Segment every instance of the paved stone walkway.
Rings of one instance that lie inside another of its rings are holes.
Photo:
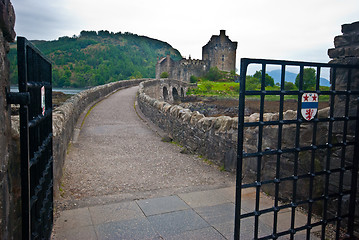
[[[57,220],[54,228],[56,233],[52,239],[127,239],[147,239],[210,240],[233,239],[234,225],[234,187],[228,187],[211,190],[187,193],[148,199],[130,201],[86,207],[63,211]],[[259,221],[259,236],[265,236],[272,233],[273,218],[268,216]],[[241,239],[253,239],[253,219],[242,221]],[[278,218],[281,224],[278,225],[278,231],[284,231],[290,228],[290,211],[285,211],[280,213]],[[246,212],[253,207],[255,193],[247,191],[243,196],[242,211]],[[303,213],[296,212],[296,227],[303,226],[308,219]],[[261,196],[261,207],[266,208],[272,207],[273,202],[269,197]],[[295,234],[295,239],[306,239],[305,232]],[[312,231],[320,231],[319,228]],[[312,236],[314,240],[319,238]]]
[[[218,167],[207,163],[197,156],[181,153],[182,148],[175,144],[161,141],[161,137],[156,134],[137,114],[134,107],[137,86],[119,91],[98,103],[87,115],[79,135],[71,145],[65,163],[65,172],[63,180],[63,189],[61,202],[66,203],[68,208],[73,204],[81,204],[85,201],[93,203],[100,197],[104,201],[130,200],[135,199],[168,195],[185,192],[203,190],[210,188],[226,187],[234,185],[235,178],[234,174],[220,171]]]
[[[56,201],[56,218],[52,239],[233,239],[234,213],[234,174],[220,171],[218,167],[196,156],[180,153],[182,148],[174,144],[162,142],[160,137],[136,113],[134,106],[137,87],[121,90],[98,103],[87,115],[80,132],[69,149],[65,164],[65,172],[60,196]],[[241,239],[253,239],[253,222],[247,221],[242,223]],[[243,196],[242,211],[253,209],[254,192],[247,192]],[[260,222],[260,234],[271,234],[273,217],[267,217]],[[290,212],[283,211],[280,215],[281,222],[278,230],[289,229]],[[274,202],[264,195],[261,199],[261,207],[271,207]],[[296,216],[296,224],[305,224],[306,215],[299,213]],[[305,239],[304,235],[298,234],[295,239]]]

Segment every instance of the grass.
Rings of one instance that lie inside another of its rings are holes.
[[[182,148],[184,147],[179,143],[179,142],[171,140],[173,141],[169,142],[171,143]]]
[[[204,161],[202,162],[204,162],[209,165],[213,165],[214,163],[208,159],[203,157],[201,154],[199,157],[200,158]]]
[[[63,197],[64,197],[65,192],[63,188],[64,186],[62,182],[59,188],[60,196]]]
[[[68,146],[66,150],[66,154],[69,154],[70,149],[72,145],[71,142],[72,141],[69,141]]]
[[[196,88],[193,88],[189,90],[187,94],[201,95],[206,96],[219,96],[234,97],[238,97],[239,95],[239,83],[231,82],[216,82],[206,81],[202,81],[198,83]]]
[[[239,83],[233,82],[223,82],[203,81],[199,81],[196,88],[192,88],[188,90],[187,95],[196,95],[209,97],[214,96],[221,98],[239,98]],[[277,95],[266,95],[265,98],[266,101],[279,101],[281,96]],[[330,97],[329,95],[319,95],[319,102],[325,102],[329,101]],[[284,100],[292,99],[297,100],[299,96],[295,95],[284,95]],[[255,100],[260,99],[260,95],[253,95],[251,96],[246,96],[246,99],[251,99]],[[266,90],[269,91],[279,90],[279,87],[276,86],[272,87],[266,87]],[[324,88],[322,90],[328,91],[328,89]]]
[[[197,156],[204,161],[203,162],[209,165],[215,165],[213,164],[215,163],[201,155]],[[219,166],[217,165],[219,170],[222,172],[227,170],[225,168],[224,165]]]

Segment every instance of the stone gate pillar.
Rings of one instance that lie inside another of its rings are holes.
[[[342,31],[343,35],[337,36],[334,38],[334,42],[335,48],[327,50],[329,57],[333,59],[330,63],[346,64],[359,65],[359,21],[351,24],[346,24],[342,25]],[[347,90],[348,70],[344,69],[338,69],[336,75],[336,90]],[[341,95],[335,101],[336,106],[334,116],[344,116],[345,96]],[[351,78],[351,90],[359,90],[359,71],[355,70],[351,72],[350,80]],[[350,102],[349,115],[355,115],[356,111],[356,99],[351,99]],[[353,125],[349,129],[355,129]]]
[[[13,7],[10,0],[2,0],[0,3],[0,239],[21,239],[21,224],[20,193],[19,160],[17,153],[16,145],[11,133],[11,107],[6,98],[7,93],[10,89],[10,78],[9,80],[10,65],[7,56],[10,48],[9,43],[15,41],[15,30],[14,32],[15,15]]]
[[[349,24],[342,25],[342,31],[343,35],[337,36],[334,39],[335,48],[328,50],[328,56],[333,59],[329,63],[359,65],[359,21]],[[337,69],[336,76],[336,90],[346,90],[347,88],[348,79],[350,79],[351,87],[350,85],[351,90],[359,90],[359,70],[355,70],[351,71],[350,76],[348,69]],[[335,118],[344,116],[346,100],[346,96],[341,95],[336,97],[334,103],[335,108],[334,113]],[[333,126],[333,138],[338,142],[342,141],[344,127],[343,123],[335,123]],[[349,116],[355,116],[356,114],[358,102],[357,101],[358,95],[354,98],[351,98],[349,102]],[[359,215],[359,193],[357,192],[355,211],[356,219],[355,228],[356,234],[359,234],[359,223],[358,219]],[[348,123],[347,132],[348,130],[348,138],[353,138],[355,134],[355,122],[353,121]],[[347,149],[348,162],[349,160],[351,163],[354,152],[354,147]],[[342,205],[346,211],[348,211],[349,205],[349,198],[344,198],[342,204]],[[344,188],[350,188],[350,176],[344,179]],[[334,154],[340,156],[341,150]],[[332,164],[338,164],[334,158]],[[336,209],[336,203],[334,203],[333,209]],[[335,216],[336,212],[332,212],[332,215]],[[339,187],[332,184],[331,187]],[[330,75],[334,75],[332,71]],[[359,187],[359,182],[357,184]]]

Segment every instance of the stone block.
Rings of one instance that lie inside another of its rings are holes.
[[[10,0],[4,0],[0,2],[0,25],[2,33],[2,34],[5,38],[7,42],[13,42],[15,39],[16,34],[14,29],[15,23],[15,12]]]
[[[260,114],[258,113],[255,113],[251,114],[248,118],[248,122],[255,122],[259,121]]]
[[[205,131],[209,130],[212,127],[213,123],[213,119],[215,118],[211,117],[205,117],[201,119],[198,122],[199,126]]]
[[[333,49],[328,49],[328,54],[330,58],[338,58],[344,56],[345,52],[345,49],[343,48],[331,48]]]
[[[359,32],[355,34],[351,34],[345,35],[337,36],[334,38],[334,42],[335,48],[338,48],[348,46],[353,46],[358,45],[359,41]]]
[[[163,112],[165,113],[169,111],[172,105],[171,105],[167,103],[166,103],[163,108]]]
[[[204,118],[204,115],[199,113],[200,112],[196,111],[194,112],[193,112],[190,120],[190,124],[193,125],[197,124],[200,119]]]
[[[349,24],[343,24],[342,27],[342,33],[345,34],[355,33],[359,33],[359,21]]]
[[[329,117],[329,113],[330,107],[329,107],[322,109],[318,110],[318,118],[327,118]]]
[[[284,112],[283,116],[283,120],[295,120],[297,117],[297,111],[289,110],[285,112]]]

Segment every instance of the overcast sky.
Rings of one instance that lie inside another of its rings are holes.
[[[359,21],[359,0],[223,0],[219,1],[209,0],[84,0],[11,0],[14,6],[16,14],[16,22],[15,29],[18,36],[24,36],[29,39],[44,40],[53,40],[63,36],[79,35],[81,30],[107,30],[114,32],[129,32],[154,38],[167,42],[180,51],[183,56],[201,59],[202,46],[206,44],[212,35],[219,35],[219,30],[224,29],[231,40],[238,42],[237,55],[237,66],[239,70],[239,59],[244,57],[328,62],[327,49],[334,47],[333,42],[334,37],[341,34],[341,24]]]

